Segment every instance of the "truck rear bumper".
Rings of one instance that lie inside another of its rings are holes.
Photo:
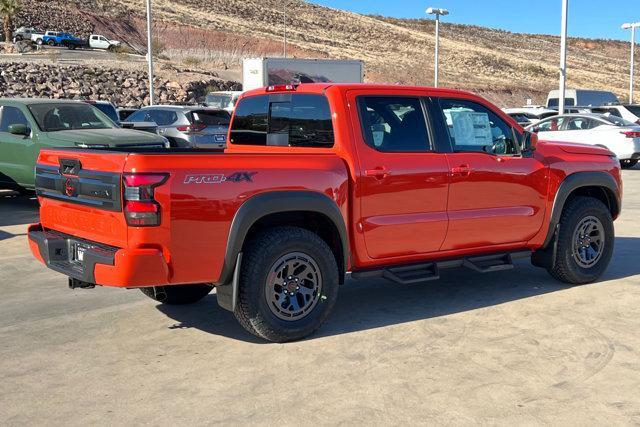
[[[119,287],[138,287],[169,284],[169,268],[160,250],[154,249],[122,249],[80,239],[51,230],[44,230],[40,224],[32,224],[28,230],[29,245],[33,255],[48,267],[77,280],[91,284]]]

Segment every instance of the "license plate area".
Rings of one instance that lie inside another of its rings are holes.
[[[70,261],[76,264],[80,265],[84,264],[85,254],[88,250],[94,248],[90,245],[88,245],[81,242],[71,242]]]
[[[214,141],[217,142],[226,142],[226,135],[214,135]]]

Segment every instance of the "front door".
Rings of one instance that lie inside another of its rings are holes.
[[[354,123],[361,123],[361,127],[357,127],[355,137],[360,166],[357,187],[360,203],[360,216],[357,220],[357,227],[363,233],[367,252],[370,258],[377,259],[424,254],[439,250],[445,238],[448,223],[446,211],[448,184],[448,168],[445,155],[434,150],[433,139],[426,113],[425,104],[420,92],[398,95],[382,96],[378,92],[374,95],[368,95],[363,91],[353,91],[348,94],[350,104],[358,107]]]
[[[15,135],[9,132],[9,126],[17,124],[22,124],[32,130],[32,126],[19,108],[12,106],[2,106],[0,109],[0,182],[14,186],[15,184],[32,186],[34,181],[34,171],[36,159],[38,153],[35,147],[35,142],[32,136],[19,135]]]
[[[542,226],[548,182],[548,169],[533,155],[522,156],[518,140],[522,137],[508,123],[488,108],[478,102],[455,99],[440,99],[438,119],[443,121],[446,129],[442,137],[450,139],[451,152],[446,155],[449,167],[450,182],[448,204],[449,229],[442,250],[452,250],[485,247],[507,244],[525,242],[532,238]]]

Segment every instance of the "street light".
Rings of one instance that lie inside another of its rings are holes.
[[[287,9],[287,3],[285,0],[283,3],[283,55],[285,59],[287,56],[287,13],[286,15]]]
[[[148,69],[150,105],[154,105],[154,88],[153,77],[154,79],[153,62],[152,41],[151,24],[152,20],[151,15],[151,0],[146,0],[147,18],[147,51]]]
[[[445,9],[429,7],[425,10],[428,15],[435,15],[435,23],[436,21],[435,30],[435,58],[434,81],[434,87],[438,87],[439,61],[439,30],[440,16],[445,16],[449,14],[449,11]]]
[[[622,25],[621,29],[631,29],[631,48],[630,71],[629,96],[629,103],[632,104],[634,95],[634,62],[635,40],[635,31],[636,27],[640,27],[640,22],[636,22],[634,23],[626,23]]]
[[[567,27],[568,5],[568,0],[562,0],[562,7],[561,30],[561,43],[560,66],[559,99],[558,108],[558,114],[564,114],[565,107],[566,83],[566,65],[567,43]]]

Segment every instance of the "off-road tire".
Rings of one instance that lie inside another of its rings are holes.
[[[301,228],[285,226],[267,229],[248,242],[244,249],[239,283],[238,302],[234,312],[235,317],[248,332],[266,340],[274,342],[286,342],[301,339],[315,332],[325,321],[332,309],[337,298],[339,282],[339,275],[336,259],[326,242],[313,232]],[[277,260],[292,253],[304,253],[317,264],[321,277],[321,289],[316,303],[304,317],[294,320],[284,320],[276,316],[269,307],[266,295],[267,278]]]
[[[558,280],[568,284],[577,285],[594,282],[605,272],[613,253],[615,236],[612,216],[607,208],[600,200],[589,197],[575,197],[565,206],[561,216],[555,261],[552,268],[548,269],[549,273]],[[586,268],[579,265],[573,253],[573,244],[574,234],[581,221],[590,216],[597,218],[602,225],[604,233],[604,248],[599,260],[592,267]]]
[[[146,287],[140,288],[141,292],[150,298],[162,303],[170,305],[182,305],[195,303],[199,301],[209,294],[213,288],[212,286],[203,284],[204,285],[184,285],[164,286]]]
[[[623,169],[628,169],[632,168],[637,165],[638,161],[637,159],[629,159],[625,160],[621,160],[620,162],[622,170]]]

